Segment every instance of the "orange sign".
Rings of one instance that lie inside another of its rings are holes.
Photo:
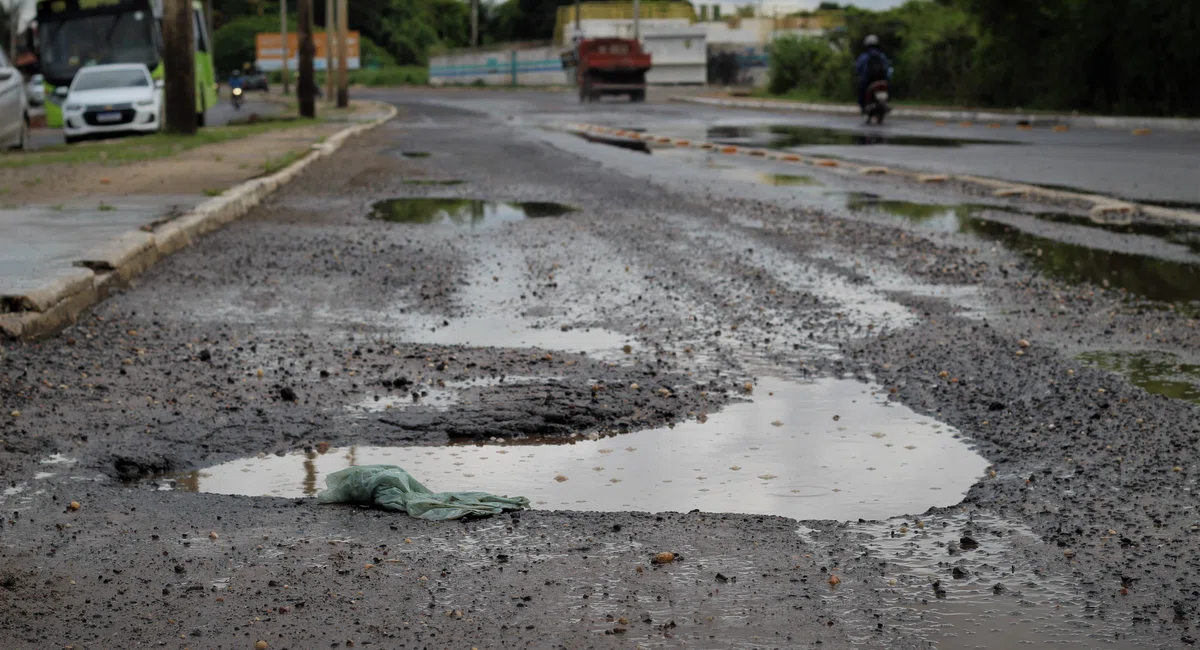
[[[282,56],[280,33],[257,33],[256,38],[256,62],[261,70],[279,70],[282,66]],[[349,30],[347,41],[347,68],[358,69],[360,64],[359,32]],[[314,66],[315,70],[325,70],[327,40],[325,31],[313,34],[315,47]],[[297,34],[289,32],[287,36],[289,68],[295,70],[298,63],[298,52],[299,40]]]

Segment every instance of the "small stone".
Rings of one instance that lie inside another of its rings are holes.
[[[622,349],[625,354],[631,354],[632,352],[632,346],[628,344],[625,344]]]
[[[840,584],[841,581],[839,577],[835,575],[831,575],[828,580],[828,582],[831,586],[835,587]]]
[[[214,531],[213,531],[209,533],[209,538],[213,540],[215,540],[219,538],[219,534]]]
[[[635,391],[640,389],[640,386],[636,383],[632,383],[630,386],[631,390],[635,390]]]
[[[1030,343],[1027,339],[1022,339],[1018,341],[1018,345],[1022,348],[1026,348],[1030,347]]]
[[[554,480],[561,483],[566,481],[569,480],[566,476],[560,474],[554,477]]]
[[[674,553],[670,552],[659,552],[654,558],[654,563],[659,564],[668,564],[674,561],[675,557]]]
[[[16,418],[21,416],[21,412],[18,410],[13,410],[9,413],[11,417]]]
[[[743,386],[744,392],[749,393],[753,392],[754,387],[752,382],[745,382]]]
[[[280,396],[282,400],[290,402],[295,402],[298,398],[296,392],[290,387],[284,387],[280,389]]]
[[[267,650],[268,646],[267,642],[263,640],[260,640],[255,643],[255,650]]]
[[[939,371],[938,376],[940,378],[945,378],[949,377],[949,372],[944,370],[940,372]]]
[[[73,501],[69,504],[68,508],[73,511],[77,511],[81,508],[81,504],[77,501]]]

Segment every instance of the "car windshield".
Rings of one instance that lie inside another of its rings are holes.
[[[82,66],[116,63],[141,63],[151,69],[157,66],[159,58],[154,36],[152,15],[144,11],[127,11],[119,14],[96,15],[70,18],[48,22],[41,27],[41,63],[46,79],[57,85],[66,85]]]
[[[150,83],[146,71],[138,69],[92,70],[85,69],[80,72],[71,88],[74,91],[82,91],[131,87],[149,87]]]

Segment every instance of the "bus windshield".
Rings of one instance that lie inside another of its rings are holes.
[[[119,13],[82,16],[59,19],[41,25],[41,66],[47,81],[55,85],[67,85],[82,66],[114,63],[142,63],[152,70],[158,65],[159,56],[154,37],[154,19],[148,11],[137,10]]]

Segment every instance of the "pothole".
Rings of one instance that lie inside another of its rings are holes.
[[[858,146],[881,145],[949,148],[955,148],[970,145],[1016,145],[1021,143],[1010,141],[937,137],[886,133],[869,130],[852,131],[808,126],[771,125],[767,126],[713,126],[708,129],[707,137],[711,141],[724,144],[741,144],[776,149],[786,149],[810,146]]]
[[[574,211],[572,207],[557,203],[543,202],[497,202],[474,199],[428,198],[398,198],[380,201],[373,204],[370,218],[398,223],[425,224],[446,224],[470,227],[489,226],[535,218],[559,217]]]
[[[957,503],[989,464],[962,442],[955,430],[887,400],[879,387],[846,380],[821,380],[810,384],[765,378],[754,387],[753,401],[732,405],[721,412],[665,428],[587,438],[522,439],[504,443],[411,447],[348,447],[239,460],[159,480],[160,487],[225,494],[290,497],[312,496],[323,487],[323,476],[352,465],[393,464],[403,467],[433,490],[483,490],[499,494],[528,496],[537,508],[589,511],[705,511],[779,515],[802,519],[875,519]]]
[[[1151,393],[1200,404],[1200,365],[1180,362],[1174,354],[1158,351],[1133,352],[1093,351],[1080,354],[1076,358],[1090,365],[1123,375],[1133,384]]]
[[[810,176],[782,174],[760,172],[743,168],[731,168],[722,174],[728,178],[747,181],[763,185],[782,187],[819,186],[823,185]]]
[[[847,208],[856,211],[875,211],[902,217],[915,224],[941,231],[969,234],[997,242],[1021,255],[1046,275],[1070,282],[1084,282],[1120,290],[1152,300],[1187,303],[1200,300],[1200,264],[1184,261],[1189,254],[1181,252],[1182,259],[1165,259],[1146,254],[1107,249],[1076,243],[1071,243],[1032,233],[1004,222],[1013,219],[1078,222],[1078,218],[1018,212],[990,206],[964,204],[952,205],[930,204],[884,199],[875,195],[858,193],[848,196]],[[1136,245],[1135,241],[1126,242],[1121,236],[1153,236],[1174,243],[1180,243],[1155,228],[1130,228],[1125,232],[1097,226],[1091,233],[1096,240],[1100,233],[1114,239],[1106,240],[1111,246]],[[1087,227],[1073,223],[1070,227],[1087,232]]]

